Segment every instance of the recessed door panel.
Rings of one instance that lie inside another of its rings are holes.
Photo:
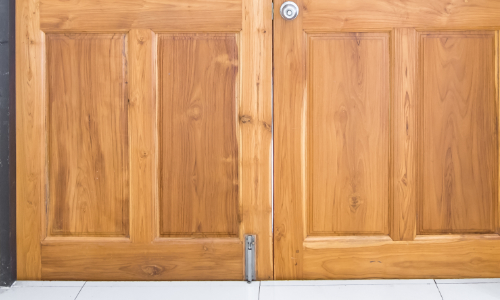
[[[420,73],[422,98],[422,148],[419,152],[421,161],[420,166],[421,193],[419,207],[419,234],[465,233],[495,233],[496,203],[498,199],[498,170],[497,109],[495,83],[497,79],[495,71],[495,32],[443,33],[421,34],[421,64]]]
[[[127,236],[129,231],[128,100],[126,34],[48,34],[46,37],[47,51],[48,139],[49,188],[48,207],[48,236]]]
[[[160,209],[160,236],[237,236],[239,229],[240,209],[238,165],[237,116],[238,57],[237,36],[233,34],[181,34],[177,35],[163,34],[158,37],[160,113],[159,111],[160,169],[159,195]]]
[[[389,129],[389,107],[390,101],[389,78],[389,34],[369,33],[346,33],[348,34],[309,35],[308,40],[308,60],[309,64],[308,81],[310,88],[308,101],[307,140],[309,185],[310,193],[307,201],[309,210],[309,235],[365,235],[388,234],[388,223],[389,201],[388,193]]]

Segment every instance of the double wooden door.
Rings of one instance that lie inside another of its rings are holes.
[[[447,1],[443,0],[297,0],[298,18],[286,21],[278,14],[283,0],[274,1],[268,0],[68,0],[20,0],[16,2],[17,190],[18,279],[40,280],[243,280],[245,268],[244,235],[256,235],[256,275],[259,280],[283,279],[500,277],[500,236],[498,154],[500,0]]]

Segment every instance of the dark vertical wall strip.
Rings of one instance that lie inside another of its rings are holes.
[[[15,54],[15,45],[14,41],[15,31],[14,18],[15,0],[0,0],[0,286],[10,286],[15,279],[16,267],[15,252],[16,254],[15,241],[15,140]]]
[[[9,62],[10,77],[9,116],[9,151],[10,155],[9,164],[9,183],[10,222],[10,236],[11,262],[11,270],[10,274],[12,284],[17,278],[17,265],[16,220],[16,87],[16,47],[15,14],[16,0],[9,0],[9,42],[10,55]]]

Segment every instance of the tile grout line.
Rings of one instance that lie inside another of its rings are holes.
[[[85,285],[86,285],[87,281],[86,280],[80,289],[74,300],[77,300],[78,297]]]
[[[441,283],[439,284],[446,285],[458,285],[456,284],[462,285],[466,285],[483,284],[496,284],[500,283],[500,282],[456,282],[452,283]]]
[[[433,280],[436,286],[436,288],[437,288],[439,293],[442,300],[444,300],[444,299],[441,293],[438,285],[435,279]]]
[[[258,296],[258,300],[260,300],[261,290],[261,283],[263,282],[259,281],[259,287]]]
[[[301,287],[305,287],[314,286],[312,287],[331,286],[377,286],[396,285],[400,285],[400,283],[392,283],[372,284],[353,284],[347,283],[343,284],[339,284],[335,283],[337,284],[294,284],[292,285],[288,284],[284,284],[268,285],[271,286],[285,287],[288,286]],[[430,285],[433,283],[415,283],[413,284],[405,284],[408,285]]]

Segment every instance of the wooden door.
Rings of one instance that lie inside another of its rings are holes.
[[[257,279],[271,279],[273,275],[272,257],[271,180],[271,83],[272,3],[264,0],[109,0],[20,0],[16,2],[17,170],[17,212],[18,280],[242,280],[244,276],[244,234],[257,235]]]
[[[471,0],[467,1],[427,0],[392,1],[386,0],[296,0],[300,13],[295,20],[286,21],[278,15],[274,17],[274,61],[275,65],[274,110],[275,254],[275,279],[424,278],[500,277],[499,171],[498,120],[499,116],[498,33],[500,26],[500,0]],[[284,1],[278,0],[274,3],[277,12]]]

